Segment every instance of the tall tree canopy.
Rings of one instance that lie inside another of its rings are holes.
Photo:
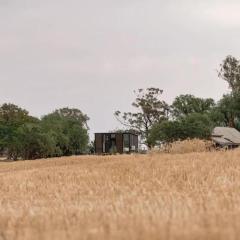
[[[8,103],[4,103],[4,104],[0,106],[0,121],[5,123],[7,125],[20,125],[24,122],[36,122],[39,120],[29,115],[28,111],[19,107],[16,105]]]
[[[240,129],[240,123],[239,125],[240,115],[240,61],[234,57],[229,55],[225,58],[223,62],[220,66],[219,75],[219,77],[227,82],[231,91],[229,94],[224,94],[222,98],[218,103],[216,110],[221,114],[222,122],[223,125]]]
[[[240,93],[229,93],[231,94],[226,94],[221,98],[216,107],[214,112],[212,113],[218,113],[218,120],[221,120],[221,125],[229,127],[239,128],[240,112]]]
[[[183,117],[189,115],[193,113],[206,113],[210,112],[215,105],[215,103],[213,99],[209,98],[205,99],[196,97],[193,95],[188,94],[184,95],[181,95],[175,98],[175,99],[171,107],[171,110],[174,118]]]
[[[84,114],[78,109],[64,108],[54,111],[54,112],[43,117],[41,123],[44,132],[48,132],[56,142],[57,152],[61,155],[65,155],[80,154],[86,152],[89,139],[88,134],[88,128],[87,121],[89,120],[88,116]]]
[[[136,98],[132,105],[137,110],[134,112],[127,112],[121,113],[120,111],[116,111],[115,114],[116,118],[125,126],[131,129],[138,131],[145,140],[145,142],[150,148],[150,144],[147,143],[149,132],[151,128],[155,123],[168,119],[169,107],[167,103],[160,98],[164,91],[158,88],[147,88],[146,90],[142,89],[138,89],[137,91],[134,91]]]
[[[89,117],[80,110],[75,108],[71,108],[65,107],[66,108],[62,108],[54,111],[56,112],[52,113],[66,119],[71,119],[78,122],[80,124],[87,129],[88,129],[88,125],[87,122],[89,121]]]
[[[231,92],[240,92],[240,64],[239,60],[234,57],[230,55],[229,56],[228,55],[220,66],[220,69],[218,73],[219,77],[226,81],[227,81],[228,84],[230,89],[233,91]]]

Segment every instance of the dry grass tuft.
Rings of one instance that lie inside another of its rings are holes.
[[[240,232],[240,151],[179,154],[171,154],[131,156],[75,157],[47,160],[0,163],[0,239],[10,240],[55,239],[59,240],[66,239],[74,240],[81,239],[170,239],[174,240],[187,239],[238,239]]]
[[[213,151],[213,143],[210,141],[203,140],[197,139],[190,139],[192,140],[187,140],[172,142],[174,143],[164,145],[164,146],[159,149],[151,150],[150,152],[151,154],[160,153],[182,154],[184,153],[203,152]]]

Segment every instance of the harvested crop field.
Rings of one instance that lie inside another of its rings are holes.
[[[240,150],[235,151],[211,153],[165,154],[136,155],[126,156],[85,156],[45,160],[14,162],[0,162],[0,239],[6,240],[11,239],[58,239],[165,239],[237,239],[240,234]]]

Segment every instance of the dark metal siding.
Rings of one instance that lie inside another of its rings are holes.
[[[117,152],[121,154],[123,153],[123,134],[121,133],[116,133],[116,140]]]
[[[99,133],[96,133],[95,136],[95,150],[97,154],[102,154],[103,152],[103,144],[102,139],[103,135]]]
[[[133,143],[135,147],[135,151],[138,152],[138,136],[134,135],[133,139]]]

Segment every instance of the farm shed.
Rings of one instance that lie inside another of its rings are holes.
[[[127,153],[138,152],[138,135],[131,133],[125,132],[123,133],[95,133],[95,153],[98,154],[102,154],[121,153],[119,154]]]
[[[240,146],[240,132],[234,128],[226,127],[215,127],[212,133],[212,139],[216,144],[217,145],[221,147],[236,147]]]

